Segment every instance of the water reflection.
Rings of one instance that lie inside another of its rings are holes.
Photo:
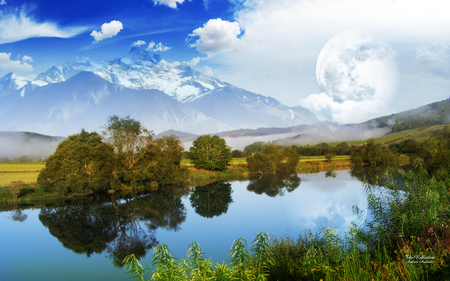
[[[329,170],[331,171],[326,171],[325,176],[327,178],[331,177],[332,178],[336,178],[337,175],[335,171],[333,170]]]
[[[190,197],[191,206],[193,207],[196,213],[202,216],[207,218],[211,218],[215,216],[219,216],[226,213],[231,202],[233,202],[231,195],[232,191],[231,184],[221,181],[219,182],[215,182],[207,185],[201,186],[196,187]]]
[[[251,179],[246,189],[257,194],[265,194],[271,197],[274,197],[278,195],[283,196],[286,190],[288,193],[293,191],[300,185],[301,181],[300,177],[296,174],[277,174],[275,175],[265,175],[259,178],[255,178]]]
[[[27,218],[29,216],[22,212],[22,211],[19,207],[16,207],[16,208],[13,212],[11,216],[11,219],[15,221],[24,222]]]
[[[186,195],[189,190],[185,189],[166,189],[135,197],[130,196],[120,197],[111,196],[108,201],[104,198],[94,197],[82,201],[72,202],[74,201],[56,203],[41,209],[39,218],[43,225],[48,228],[50,233],[55,237],[67,248],[78,254],[84,254],[88,257],[94,253],[101,253],[106,250],[108,257],[112,259],[115,266],[121,266],[122,259],[127,255],[133,253],[138,258],[144,257],[148,250],[159,244],[155,237],[155,229],[162,228],[174,231],[179,230],[180,224],[186,220],[186,209],[181,201],[181,196]]]

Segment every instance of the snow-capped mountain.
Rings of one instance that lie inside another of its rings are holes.
[[[80,62],[82,61],[69,62],[52,68],[36,77],[31,83],[35,85],[42,86],[52,83],[59,83],[64,81],[83,71],[91,72],[101,77],[111,83],[137,90],[152,89],[159,90],[175,98],[181,102],[192,98],[218,88],[229,85],[214,78],[205,76],[196,71],[193,71],[186,63],[169,63],[161,59],[159,55],[150,56],[146,51],[138,47],[133,47],[127,56],[112,61],[108,61]]]
[[[198,134],[245,128],[272,127],[286,127],[304,124],[311,124],[319,122],[315,115],[301,107],[289,107],[272,98],[256,94],[239,88],[215,78],[206,76],[194,70],[185,63],[169,63],[163,60],[157,55],[150,56],[147,51],[133,47],[127,56],[110,61],[74,61],[55,66],[30,81],[25,80],[14,74],[8,74],[0,79],[0,131],[6,130],[13,131],[33,131],[46,134],[65,135],[76,133],[82,128],[89,130],[99,130],[110,115],[129,116],[140,121],[148,128],[157,133],[170,129],[180,130]]]
[[[8,73],[8,74],[0,78],[0,96],[5,95],[10,92],[21,88],[28,84],[30,80],[24,77],[22,77],[14,73]]]

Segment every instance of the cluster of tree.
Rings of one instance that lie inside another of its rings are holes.
[[[134,188],[140,186],[148,186],[156,183],[160,185],[178,185],[186,182],[188,178],[188,170],[180,165],[182,157],[183,148],[179,139],[173,136],[153,140],[152,133],[142,126],[140,122],[128,117],[122,118],[114,116],[109,118],[102,136],[95,132],[89,133],[83,130],[78,134],[72,135],[59,144],[54,154],[47,159],[45,167],[38,176],[37,183],[48,192],[56,192],[62,195],[66,195],[74,193],[85,193],[115,189]]]
[[[425,141],[421,143],[415,140],[406,140],[396,145],[391,145],[392,149],[402,153],[406,153],[412,155],[412,159],[419,158],[425,160],[426,167],[429,174],[439,180],[445,179],[450,172],[450,125],[445,125],[442,131],[435,133]]]
[[[355,147],[351,152],[351,158],[354,164],[357,165],[367,164],[372,165],[379,165],[384,167],[389,166],[398,166],[398,155],[394,152],[386,147],[380,144],[375,144],[373,138],[370,138],[365,145]]]
[[[353,147],[348,145],[346,142],[342,142],[334,147],[326,143],[322,143],[315,145],[304,145],[306,146],[298,145],[292,145],[291,148],[298,154],[302,156],[316,156],[339,155],[350,155],[351,150]],[[245,152],[251,152],[251,153],[263,151],[266,148],[270,146],[275,146],[278,148],[284,148],[280,145],[275,145],[271,142],[256,142],[252,144],[245,147]]]
[[[267,147],[263,151],[255,153],[252,155],[247,157],[246,159],[249,170],[253,173],[268,174],[273,174],[279,172],[295,172],[298,163],[301,157],[292,149],[288,147],[284,148],[278,148],[272,145]]]
[[[201,136],[194,140],[193,144],[189,151],[189,158],[196,168],[221,171],[225,170],[229,164],[231,160],[231,149],[226,144],[225,140],[216,135],[212,136],[207,135]]]

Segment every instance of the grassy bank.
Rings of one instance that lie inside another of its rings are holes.
[[[36,186],[37,177],[41,169],[45,167],[45,162],[17,163],[5,162],[7,163],[0,163],[0,202],[23,202],[37,200],[41,200],[58,199],[57,194],[51,193],[45,193]],[[190,179],[188,186],[195,187],[193,186],[204,185],[216,181],[222,180],[224,181],[245,180],[249,179],[250,175],[245,158],[233,158],[227,170],[223,171],[210,171],[194,168],[189,160],[183,160],[182,165],[187,166],[190,172]],[[326,161],[325,156],[313,156],[309,157],[302,157],[297,167],[297,173],[316,173],[321,171],[350,169],[351,164],[350,156],[334,156],[331,162]],[[15,199],[11,185],[15,184],[21,189]],[[82,193],[77,196],[83,196]]]

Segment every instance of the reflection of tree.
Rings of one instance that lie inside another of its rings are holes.
[[[196,187],[190,197],[190,202],[196,213],[204,217],[211,218],[215,216],[219,216],[227,212],[229,204],[233,202],[231,196],[232,191],[231,184],[221,181],[219,182],[215,182],[207,185],[201,186]]]
[[[135,197],[126,196],[117,198],[113,195],[109,200],[105,198],[101,199],[97,198],[82,202],[82,204],[75,202],[66,202],[44,208],[42,208],[39,217],[44,226],[48,228],[51,234],[57,238],[65,247],[77,253],[89,256],[94,253],[100,253],[106,250],[114,265],[120,266],[125,256],[132,253],[138,258],[144,257],[147,251],[158,244],[153,232],[160,227],[177,231],[180,224],[186,219],[186,210],[180,199],[182,195],[187,193],[187,189],[173,189],[157,191]]]
[[[70,204],[54,207],[50,207],[42,208],[39,217],[40,221],[49,229],[50,233],[54,236],[67,248],[79,254],[85,254],[89,257],[92,253],[100,253],[104,251],[109,243],[117,237],[117,230],[115,229],[114,218],[107,210],[108,206],[103,207],[97,204],[85,204],[80,205],[70,205]]]
[[[13,218],[11,219],[15,221],[19,221],[21,222],[25,221],[28,215],[24,214],[20,208],[16,208],[13,212],[11,218]]]
[[[264,193],[270,197],[274,197],[278,195],[283,196],[285,191],[291,192],[297,188],[301,183],[300,177],[296,174],[277,174],[275,175],[265,175],[260,178],[251,179],[249,185],[247,186],[247,190],[254,192],[257,194],[262,194]]]
[[[327,178],[329,177],[333,178],[336,178],[337,175],[335,171],[328,171],[325,173],[325,177]]]
[[[367,166],[359,165],[355,165],[351,168],[350,172],[351,176],[356,178],[361,181],[365,181],[370,184],[373,185],[381,184],[381,182],[383,178],[384,177],[388,167],[387,165],[365,165]],[[392,171],[397,171],[398,169],[398,165],[396,166],[391,166]]]

